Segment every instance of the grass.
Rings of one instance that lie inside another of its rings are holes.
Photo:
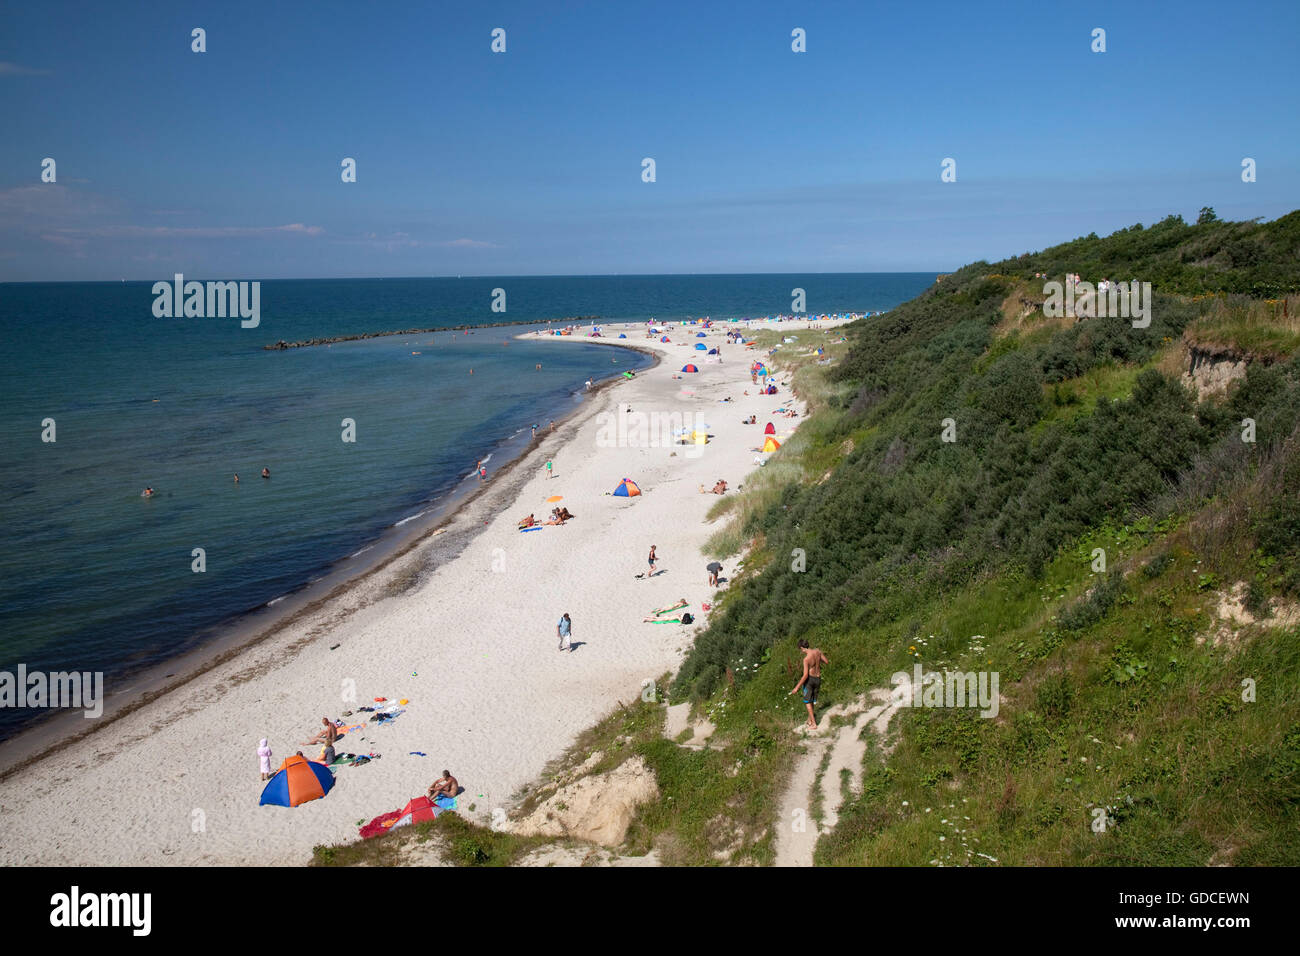
[[[1256,359],[1277,360],[1300,350],[1300,297],[1292,296],[1275,300],[1251,300],[1239,296],[1219,297],[1210,298],[1206,313],[1188,328],[1187,337],[1189,343],[1202,348],[1217,348],[1231,350],[1239,355]]]
[[[837,404],[853,389],[831,381],[828,372],[849,348],[838,330],[785,333],[764,330],[754,337],[759,346],[751,350],[791,384],[790,388],[806,405],[805,413],[797,420],[776,419],[779,435],[797,423],[798,428],[782,440],[782,448],[767,458],[767,463],[749,476],[743,489],[721,498],[711,506],[706,516],[710,522],[727,519],[707,540],[701,550],[709,558],[726,558],[740,553],[749,545],[756,519],[778,502],[788,486],[818,478],[844,456],[843,437],[836,442],[837,418],[830,406]],[[761,444],[763,432],[755,425],[755,444]],[[786,333],[798,336],[795,343],[783,343]],[[809,354],[819,346],[824,355]],[[776,355],[766,357],[770,349],[777,348]]]
[[[1109,362],[1090,369],[1080,376],[1057,383],[1044,384],[1043,391],[1045,413],[1036,427],[1040,430],[1054,422],[1068,422],[1091,412],[1099,398],[1114,401],[1129,398],[1142,368]]]
[[[1185,517],[1104,527],[1064,548],[1038,582],[1009,570],[949,593],[922,595],[920,587],[881,609],[879,624],[865,631],[831,631],[812,638],[837,664],[825,687],[827,707],[878,686],[919,659],[925,668],[998,671],[1003,702],[996,719],[981,719],[971,711],[905,710],[898,716],[899,744],[886,765],[870,749],[862,793],[845,801],[836,831],[819,842],[816,861],[823,864],[946,865],[1002,865],[1204,865],[1217,862],[1295,865],[1300,858],[1300,633],[1255,626],[1234,653],[1197,640],[1218,626],[1215,607],[1220,588],[1250,573],[1249,550],[1224,539],[1198,540],[1199,521]],[[798,702],[785,697],[796,649],[779,644],[747,685],[717,693],[710,703],[726,750],[717,754],[657,754],[656,767],[670,782],[672,809],[657,810],[651,829],[679,840],[677,862],[707,862],[708,824],[721,812],[742,815],[738,829],[759,836],[746,855],[756,863],[770,860],[770,836],[756,810],[765,807],[773,823],[788,767],[797,751]],[[1124,589],[1068,627],[1070,614],[1093,603],[1101,577],[1092,571],[1096,548],[1104,548],[1110,574],[1123,574]],[[725,776],[743,741],[765,741],[746,758],[750,772],[733,779]],[[1251,675],[1268,690],[1253,705],[1241,701],[1241,680]],[[1106,832],[1091,829],[1097,809],[1106,814]],[[1215,522],[1221,536],[1244,533]]]

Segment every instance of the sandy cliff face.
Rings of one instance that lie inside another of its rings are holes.
[[[1201,398],[1226,393],[1231,383],[1245,377],[1249,361],[1232,350],[1215,350],[1203,347],[1192,347],[1189,351],[1189,366],[1183,377],[1184,383],[1192,387]]]
[[[607,773],[583,777],[562,786],[529,815],[509,826],[510,831],[522,836],[540,835],[568,837],[612,847],[621,845],[638,807],[659,798],[659,789],[653,772],[639,756],[626,761]]]

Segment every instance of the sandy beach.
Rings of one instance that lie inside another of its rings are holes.
[[[541,428],[537,445],[435,535],[228,661],[74,743],[15,771],[0,783],[0,861],[6,865],[85,865],[304,864],[315,846],[354,840],[360,822],[403,805],[449,767],[465,788],[459,812],[485,824],[584,730],[680,663],[713,598],[700,548],[712,530],[704,516],[717,497],[698,492],[722,477],[735,490],[755,468],[766,421],[784,438],[800,420],[771,416],[774,409],[793,400],[788,390],[761,397],[747,370],[757,351],[726,343],[723,323],[699,339],[696,327],[677,326],[668,345],[646,336],[644,324],[603,325],[601,342],[654,349],[665,357],[659,365],[598,394],[552,432]],[[339,752],[381,754],[366,766],[342,767],[328,796],[293,809],[261,806],[256,747],[268,737],[276,765],[299,749],[314,759],[320,748],[301,745],[329,718],[374,702],[408,700],[403,715],[388,726],[367,725],[340,740]],[[610,425],[624,408],[709,432],[708,445],[674,445]],[[576,517],[565,525],[521,533],[515,525],[529,512],[545,520],[556,494]],[[689,603],[694,625],[642,623],[644,616],[681,598]],[[564,611],[572,617],[574,649],[557,651],[556,622]],[[661,574],[639,580],[651,544],[657,545]],[[610,494],[625,476],[645,492],[632,499]],[[696,342],[722,347],[722,363],[706,361]],[[593,341],[580,329],[570,338],[547,337],[560,350],[570,341]],[[801,334],[798,347],[816,346],[819,332]],[[781,322],[779,328],[798,334],[809,322]],[[699,365],[697,375],[679,372],[688,361]]]

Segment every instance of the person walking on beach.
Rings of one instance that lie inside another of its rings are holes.
[[[260,742],[257,752],[259,759],[260,772],[262,781],[266,781],[272,776],[271,761],[273,755],[267,738],[263,738]]]
[[[655,568],[657,561],[656,551],[657,545],[652,544],[650,547],[648,557],[648,569],[647,578],[653,577],[655,573]]]
[[[557,624],[557,634],[559,638],[559,644],[558,648],[560,651],[569,650],[571,653],[572,648],[571,639],[571,620],[569,614],[565,612]]]
[[[478,474],[481,481],[485,480],[486,476],[486,470],[485,466],[480,463],[478,470]]]
[[[791,696],[803,689],[803,699],[808,711],[808,726],[814,730],[817,726],[814,710],[821,681],[821,667],[831,662],[820,649],[811,648],[807,639],[802,639],[797,643],[803,654],[803,670],[801,679],[790,693]]]
[[[535,423],[531,427],[531,437],[535,439],[536,435],[536,431],[537,427]]]
[[[554,477],[553,470],[553,459],[548,459],[545,466],[548,480]]]

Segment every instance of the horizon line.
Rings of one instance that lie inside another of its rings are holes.
[[[898,275],[931,275],[948,274],[957,270],[951,268],[946,270],[884,270],[849,272],[794,271],[790,272],[730,272],[600,273],[578,274],[555,273],[512,274],[403,275],[399,276],[289,276],[236,280],[230,278],[192,281],[375,281],[393,280],[499,279],[569,278],[574,279],[636,277],[640,278],[659,277],[681,278],[686,277],[713,278],[717,277],[784,276],[816,275],[827,276]],[[35,284],[96,284],[151,283],[172,280],[155,276],[148,278],[91,279],[52,279],[0,280],[0,285]]]

